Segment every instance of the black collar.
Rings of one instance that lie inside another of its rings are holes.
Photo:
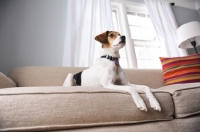
[[[108,55],[103,55],[105,56],[101,56],[101,58],[105,58],[110,60],[111,61],[118,61],[119,59],[120,58],[110,56]]]

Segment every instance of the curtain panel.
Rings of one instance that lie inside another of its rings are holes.
[[[112,13],[111,5],[110,0],[67,0],[67,6],[66,35],[64,48],[63,65],[63,66],[76,67],[87,67],[94,63],[94,60],[99,57],[101,47],[100,43],[94,40],[95,36],[99,34],[108,30],[113,30]]]
[[[185,50],[178,48],[178,40],[176,31],[178,27],[173,13],[171,7],[170,3],[165,1],[159,0],[144,0],[145,3],[147,7],[153,24],[156,31],[156,32],[158,39],[159,42],[165,45],[167,52],[168,56],[171,57],[176,57],[183,56],[187,55],[187,52]]]

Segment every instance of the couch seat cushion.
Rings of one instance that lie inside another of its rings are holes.
[[[200,102],[199,104],[200,98],[200,83],[188,83],[184,84],[176,84],[162,87],[157,90],[163,90],[171,93],[174,101],[175,109],[175,116],[176,118],[180,118],[189,116],[193,115],[200,114]]]
[[[145,94],[141,94],[148,108],[148,112],[141,111],[136,108],[135,104],[132,99],[131,95],[125,92],[121,91],[116,91],[102,88],[92,87],[59,87],[53,86],[51,87],[24,87],[12,88],[0,89],[0,105],[1,103],[0,112],[0,131],[27,130],[56,130],[59,128],[65,129],[85,127],[124,124],[164,120],[169,120],[173,119],[174,107],[170,93],[166,92],[156,92],[154,93],[159,102],[161,106],[162,112],[155,111],[149,107],[149,103],[146,98]]]

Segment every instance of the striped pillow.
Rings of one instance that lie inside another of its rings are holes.
[[[187,83],[200,82],[200,54],[196,54],[198,55],[193,55],[182,57],[167,58],[161,57],[160,58],[162,65],[163,70],[164,84],[167,85],[182,83]]]

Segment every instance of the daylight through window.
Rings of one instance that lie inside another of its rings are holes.
[[[161,56],[166,56],[166,51],[164,45],[161,45],[157,40],[155,31],[154,27],[152,23],[149,15],[144,13],[137,12],[133,10],[131,11],[129,10],[126,14],[129,28],[132,42],[130,43],[134,45],[134,47],[136,56],[137,66],[139,68],[146,68],[144,69],[151,68],[162,68],[161,65],[159,58]],[[120,32],[120,24],[119,19],[120,19],[118,15],[119,11],[114,9],[113,9],[112,13],[114,26],[115,30]],[[121,55],[120,62],[120,63],[123,68],[127,68],[127,57],[125,53],[126,52],[125,49],[123,49],[120,54]]]

